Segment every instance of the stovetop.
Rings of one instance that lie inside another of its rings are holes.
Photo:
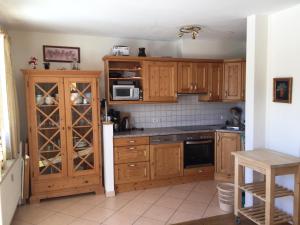
[[[209,130],[213,130],[218,129],[222,126],[218,125],[197,125],[195,126],[186,126],[174,127],[178,130],[185,131],[194,131]]]

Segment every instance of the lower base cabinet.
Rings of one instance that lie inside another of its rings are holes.
[[[183,176],[183,144],[181,143],[173,143],[171,144],[164,144],[150,145],[150,156],[151,174],[151,178],[152,180],[159,179],[171,178],[181,176]]]
[[[139,182],[146,181],[150,179],[150,173],[149,162],[138,162],[136,163],[131,163],[121,164],[115,165],[115,178],[116,184],[128,183],[133,182]]]
[[[234,158],[231,153],[236,152],[241,150],[241,144],[240,133],[226,132],[216,132],[215,153],[216,151],[215,158],[216,166],[215,177],[217,180],[232,181],[234,176]]]

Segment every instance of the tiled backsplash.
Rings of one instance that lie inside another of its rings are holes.
[[[130,105],[114,106],[113,109],[123,112],[130,113],[130,117],[131,125],[138,128],[170,127],[177,126],[203,125],[224,124],[226,120],[230,119],[230,114],[229,109],[235,106],[237,106],[243,109],[243,115],[244,113],[244,103],[214,103],[198,102],[198,96],[194,95],[184,95],[178,97],[178,103],[160,104],[150,104]]]

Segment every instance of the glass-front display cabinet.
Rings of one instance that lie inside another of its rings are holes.
[[[32,192],[31,201],[38,201],[43,198],[53,197],[86,192],[96,192],[98,193],[102,191],[101,170],[100,132],[99,128],[100,124],[99,115],[99,86],[98,82],[100,73],[99,71],[43,70],[22,70],[25,76],[26,88],[29,147],[31,166],[31,188]]]

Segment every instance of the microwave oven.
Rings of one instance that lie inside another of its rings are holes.
[[[113,85],[112,88],[112,94],[113,100],[139,100],[140,96],[140,89],[135,87],[134,85]]]

